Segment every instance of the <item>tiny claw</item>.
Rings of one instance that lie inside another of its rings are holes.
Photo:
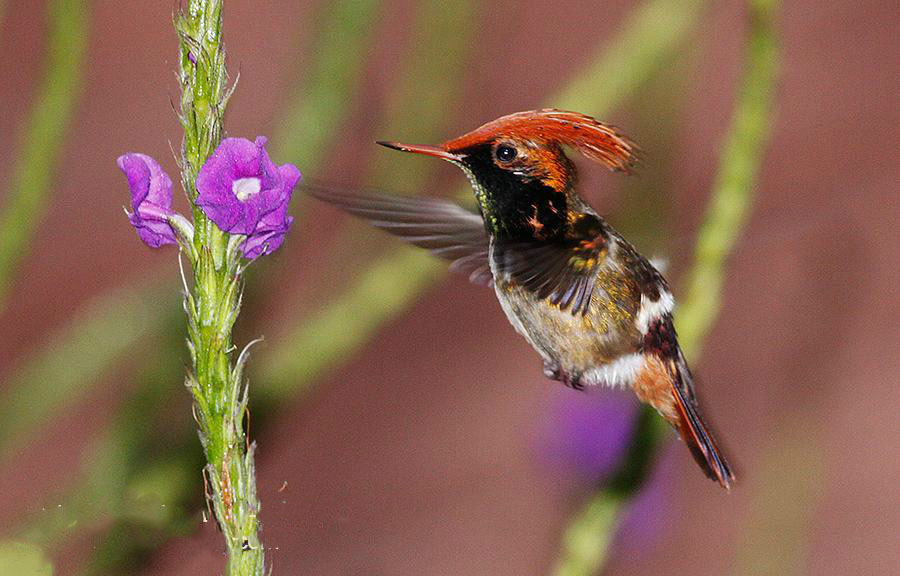
[[[555,363],[545,362],[544,367],[544,374],[547,378],[561,382],[566,386],[575,390],[582,391],[585,389],[585,385],[582,383],[580,374],[572,375],[563,371],[559,365]]]
[[[543,372],[546,377],[553,380],[561,380],[560,368],[558,364],[544,362]]]
[[[585,387],[581,380],[580,376],[573,376],[565,375],[562,380],[566,386],[578,391],[584,391]]]

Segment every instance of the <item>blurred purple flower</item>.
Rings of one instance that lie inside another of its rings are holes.
[[[147,155],[136,153],[129,153],[117,158],[117,165],[127,177],[132,198],[132,212],[128,213],[129,220],[145,243],[154,248],[167,244],[176,244],[175,233],[168,219],[175,214],[172,210],[172,181],[155,160]]]
[[[636,404],[625,395],[611,390],[598,390],[588,394],[575,394],[567,393],[559,395],[556,404],[552,406],[540,442],[541,453],[554,466],[563,466],[573,469],[587,481],[593,483],[615,471],[628,447],[636,413]]]
[[[199,171],[196,184],[199,194],[195,202],[222,231],[249,236],[243,247],[245,256],[251,258],[270,253],[279,247],[292,221],[287,212],[293,189],[300,178],[300,171],[292,164],[277,166],[270,159],[265,149],[266,138],[258,137],[255,142],[240,138],[225,138]]]

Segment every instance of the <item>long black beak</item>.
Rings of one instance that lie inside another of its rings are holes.
[[[382,141],[378,141],[377,144],[393,149],[407,152],[421,154],[439,158],[453,162],[458,162],[462,160],[462,156],[449,152],[443,148],[435,146],[425,145],[409,145],[396,142]]]

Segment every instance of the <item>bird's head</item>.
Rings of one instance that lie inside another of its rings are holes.
[[[552,109],[544,109],[508,115],[483,125],[475,130],[437,146],[403,144],[395,142],[378,142],[385,146],[399,150],[432,156],[452,162],[464,170],[471,183],[488,231],[497,236],[548,239],[563,234],[567,225],[576,174],[575,166],[565,154],[563,147],[568,146],[611,169],[628,171],[635,161],[635,146],[613,128],[583,114]]]

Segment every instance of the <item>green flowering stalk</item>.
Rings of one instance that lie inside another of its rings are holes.
[[[182,90],[180,119],[185,132],[181,152],[182,184],[193,206],[193,222],[172,210],[172,181],[155,160],[143,154],[129,153],[119,158],[117,163],[128,179],[133,204],[127,216],[143,241],[153,248],[176,243],[189,262],[194,275],[190,284],[182,267],[185,293],[184,307],[188,317],[188,346],[193,367],[185,380],[194,400],[194,415],[207,461],[203,471],[207,497],[227,543],[229,576],[264,575],[264,549],[258,537],[260,503],[255,489],[254,444],[250,443],[244,428],[248,402],[248,387],[242,376],[249,345],[238,355],[230,334],[239,312],[242,293],[242,275],[248,261],[278,250],[293,220],[287,213],[293,190],[300,178],[300,171],[291,164],[276,166],[265,151],[266,139],[222,138],[224,109],[229,95],[222,34],[222,0],[191,0],[174,21],[180,40],[179,78]]]

